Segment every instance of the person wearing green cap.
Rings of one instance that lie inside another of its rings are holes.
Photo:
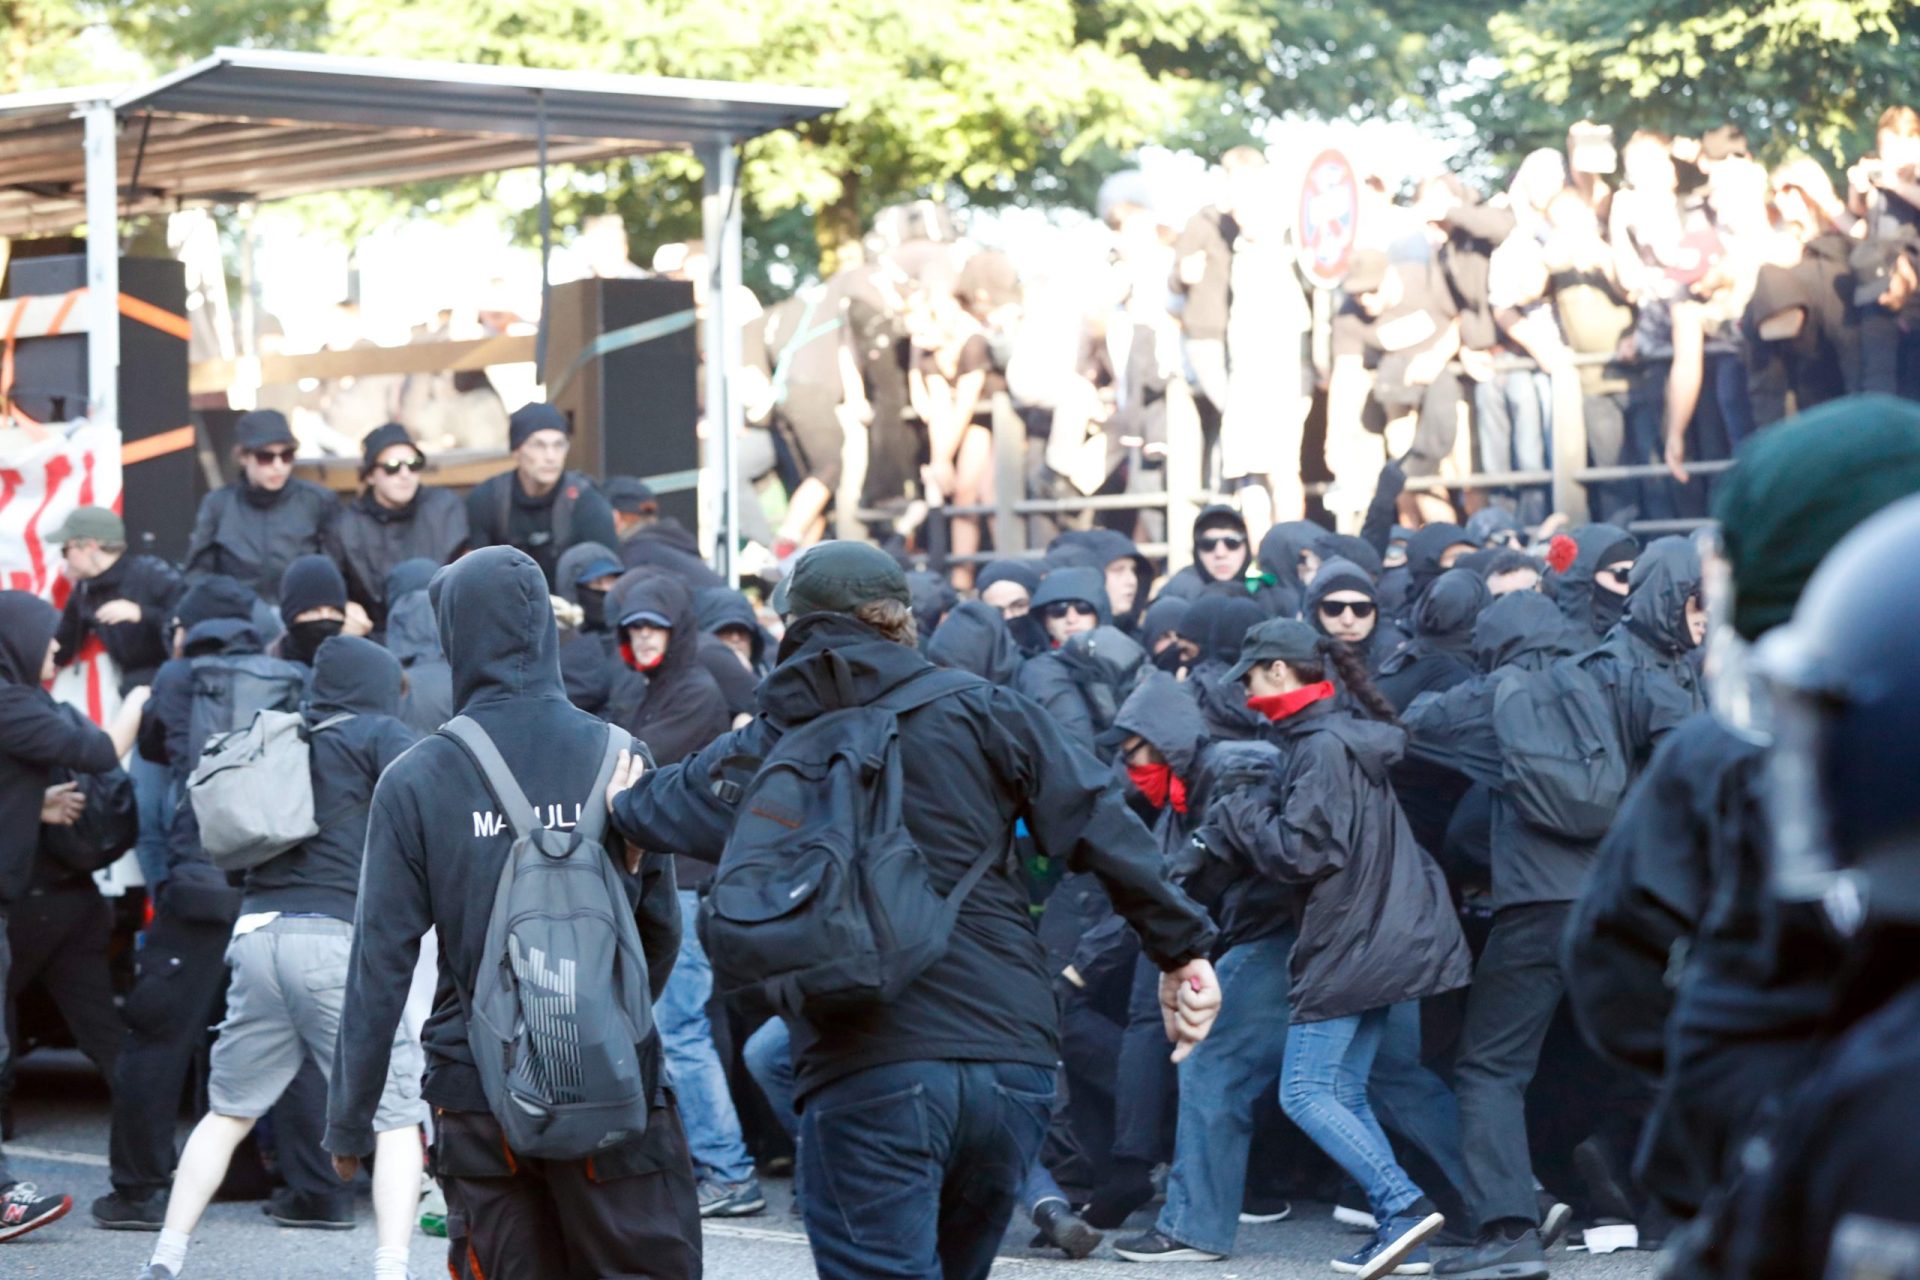
[[[1710,619],[1706,650],[1714,710],[1683,721],[1659,747],[1600,847],[1590,884],[1568,924],[1565,959],[1573,1008],[1590,1040],[1661,1090],[1642,1148],[1651,1153],[1644,1181],[1670,1209],[1689,1212],[1701,1204],[1714,1181],[1733,1168],[1760,1114],[1813,1067],[1844,957],[1814,904],[1784,904],[1768,892],[1771,839],[1764,818],[1766,705],[1747,677],[1747,646],[1790,619],[1803,587],[1830,550],[1868,517],[1920,490],[1920,406],[1883,395],[1834,400],[1762,431],[1743,445],[1717,496],[1718,539],[1705,573]],[[1685,957],[1680,983],[1672,980],[1674,958]]]
[[[1150,833],[1128,806],[1120,777],[1067,738],[1035,703],[1005,686],[970,681],[898,716],[903,820],[937,890],[949,892],[988,850],[1003,850],[964,899],[947,950],[895,998],[831,1018],[788,1016],[801,1121],[801,1201],[817,1271],[828,1280],[885,1275],[944,1275],[951,1280],[985,1280],[1051,1118],[1059,1053],[1058,1009],[1014,855],[1016,824],[1024,820],[1040,852],[1097,877],[1161,974],[1160,999],[1178,1059],[1206,1036],[1219,1006],[1209,955],[1215,932],[1204,911],[1170,882]],[[860,543],[827,541],[800,553],[774,599],[790,620],[775,669],[761,685],[758,717],[676,765],[619,776],[608,793],[614,827],[631,844],[720,861],[744,786],[736,761],[767,758],[786,730],[843,707],[865,706],[933,670],[919,651],[906,574],[886,553]]]

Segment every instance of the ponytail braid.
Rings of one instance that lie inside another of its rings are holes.
[[[1330,638],[1321,640],[1319,648],[1331,665],[1338,681],[1371,718],[1389,724],[1398,724],[1396,709],[1374,684],[1363,660],[1354,648],[1345,643]]]

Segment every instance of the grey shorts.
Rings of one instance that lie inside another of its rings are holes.
[[[266,1114],[293,1080],[304,1058],[311,1057],[330,1083],[347,979],[352,933],[350,924],[332,918],[281,918],[233,940],[226,953],[231,972],[226,1015],[212,1050],[209,1086],[210,1109],[220,1115],[252,1119]],[[383,1095],[373,1121],[376,1133],[423,1122],[427,1111],[421,1096],[422,1052],[401,1027],[396,1029]]]

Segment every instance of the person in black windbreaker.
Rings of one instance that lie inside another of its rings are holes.
[[[1141,553],[1132,539],[1114,529],[1097,528],[1089,530],[1065,532],[1056,537],[1048,550],[1048,560],[1055,568],[1076,563],[1099,569],[1104,577],[1109,605],[1116,626],[1132,634],[1138,627],[1148,602],[1148,592],[1154,577],[1153,562]]]
[[[1375,580],[1360,565],[1340,557],[1323,560],[1306,590],[1302,608],[1302,618],[1323,635],[1354,650],[1370,672],[1375,672],[1407,639],[1383,613]]]
[[[453,716],[451,670],[440,644],[439,631],[428,592],[430,581],[440,567],[428,559],[405,560],[389,574],[385,589],[389,607],[386,646],[400,664],[406,678],[398,716],[418,734],[432,733]]]
[[[405,560],[423,558],[442,566],[456,558],[470,540],[466,505],[451,491],[420,482],[428,460],[404,426],[390,422],[370,432],[364,440],[360,479],[364,487],[359,497],[340,511],[326,531],[324,551],[338,564],[347,584],[349,600],[361,607],[371,621],[376,639],[384,632],[388,606],[385,585],[392,569]]]
[[[1224,594],[1237,595],[1248,593],[1247,572],[1254,559],[1245,518],[1234,508],[1221,503],[1202,508],[1193,525],[1194,561],[1173,574],[1160,591],[1162,596],[1192,600],[1202,595]]]
[[[617,580],[607,596],[608,617],[616,627],[615,640],[625,679],[617,683],[608,705],[608,716],[647,744],[657,763],[673,763],[705,746],[731,725],[724,695],[697,658],[700,636],[690,590],[670,574],[649,567],[630,571]]]
[[[1218,994],[1206,959],[1214,933],[1201,910],[1168,882],[1148,833],[1127,806],[1120,785],[1028,698],[983,682],[900,716],[906,828],[927,858],[936,885],[952,886],[985,849],[1005,854],[969,896],[946,954],[895,1000],[858,1016],[818,1023],[789,1019],[801,1119],[802,1205],[818,1271],[829,1280],[893,1273],[979,1280],[987,1274],[1051,1114],[1058,1049],[1054,995],[1034,941],[1028,894],[1013,862],[1015,823],[1023,818],[1042,853],[1098,875],[1163,975],[1159,992],[1181,1055],[1210,1028]],[[762,687],[760,717],[677,766],[648,772],[613,803],[616,829],[637,844],[718,859],[734,813],[714,785],[729,757],[765,757],[783,730],[839,704],[840,675],[850,678],[852,698],[862,705],[931,668],[917,652],[904,573],[884,552],[861,544],[830,542],[810,547],[796,562],[776,602],[791,618],[774,672]]]
[[[242,472],[232,484],[208,494],[200,504],[184,565],[188,578],[220,573],[241,580],[269,604],[277,603],[283,572],[297,557],[321,552],[329,526],[341,508],[334,495],[317,485],[291,475],[297,445],[285,416],[266,408],[243,414],[238,423],[236,455]]]
[[[758,682],[765,674],[766,633],[760,625],[752,603],[741,591],[726,587],[708,587],[694,591],[695,619],[700,630],[699,659],[720,688],[736,727],[752,714]]]
[[[389,766],[373,793],[330,1096],[326,1147],[345,1176],[375,1147],[375,1116],[389,1072],[391,1052],[426,930],[436,928],[440,946],[439,984],[422,1038],[427,1063],[422,1094],[437,1116],[430,1164],[449,1200],[449,1272],[461,1280],[524,1275],[578,1280],[626,1273],[689,1280],[701,1273],[698,1211],[684,1135],[663,1078],[643,1135],[580,1161],[518,1160],[504,1142],[473,1063],[465,1005],[482,964],[498,961],[483,948],[500,876],[514,837],[498,823],[495,797],[460,744],[436,734]],[[511,547],[473,551],[435,578],[430,593],[453,670],[456,711],[482,725],[536,810],[556,825],[602,797],[583,795],[606,751],[607,725],[568,704],[560,678],[548,582],[532,559]],[[654,997],[671,972],[680,926],[670,859],[665,854],[626,852],[608,843],[638,925]],[[636,1047],[644,1058],[660,1055],[657,1039]]]
[[[616,546],[618,537],[611,507],[584,474],[566,469],[573,428],[571,420],[556,407],[535,401],[516,410],[509,418],[509,446],[515,459],[515,469],[481,483],[468,494],[466,502],[471,546],[510,545],[531,555],[555,588],[558,559],[567,549],[584,541]]]
[[[1252,599],[1233,596],[1197,598],[1177,626],[1182,641],[1193,646],[1196,655],[1187,669],[1184,686],[1202,710],[1210,738],[1243,740],[1259,736],[1263,721],[1245,704],[1245,688],[1224,677],[1237,661],[1245,635],[1266,616]]]
[[[1260,540],[1257,556],[1261,579],[1254,597],[1269,617],[1299,617],[1301,612],[1303,592],[1321,564],[1320,541],[1326,531],[1317,524],[1302,520],[1275,524]]]
[[[604,716],[621,671],[615,622],[607,617],[608,597],[624,571],[610,547],[589,541],[570,548],[559,557],[555,574],[556,617],[559,636],[559,660],[568,696],[575,706],[592,714]]]
[[[1639,554],[1639,545],[1625,530],[1611,524],[1597,523],[1583,526],[1569,535],[1577,550],[1572,562],[1562,571],[1554,573],[1546,581],[1570,628],[1570,642],[1578,652],[1597,644],[1612,630],[1623,614],[1633,564]]]
[[[1456,569],[1443,572],[1429,585],[1409,615],[1413,635],[1381,663],[1377,686],[1397,710],[1404,710],[1420,693],[1448,688],[1475,674],[1471,656],[1471,639],[1475,621],[1492,600],[1484,580],[1466,569]]]
[[[1431,585],[1461,557],[1479,550],[1461,526],[1450,523],[1430,523],[1414,531],[1407,541],[1405,572],[1406,576],[1405,593],[1395,617],[1411,632],[1413,612]]]
[[[1014,687],[1046,708],[1065,731],[1090,750],[1103,750],[1103,737],[1112,727],[1114,717],[1145,664],[1145,654],[1138,644],[1111,626],[1102,573],[1092,568],[1070,567],[1050,572],[1033,599],[1031,612],[1041,618],[1053,648],[1024,662],[1016,678]]]
[[[997,685],[1013,686],[1024,663],[1001,611],[979,601],[965,601],[956,606],[947,616],[926,647],[926,656],[937,665],[968,671]]]

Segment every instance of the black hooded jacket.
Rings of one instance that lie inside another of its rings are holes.
[[[1180,624],[1179,635],[1199,647],[1199,654],[1189,671],[1184,685],[1201,710],[1212,738],[1243,740],[1259,736],[1266,720],[1246,706],[1246,688],[1239,682],[1224,678],[1239,658],[1246,631],[1265,619],[1262,610],[1249,598],[1205,597],[1195,601]]]
[[[1693,658],[1696,647],[1686,621],[1686,602],[1701,592],[1701,567],[1697,550],[1688,539],[1671,536],[1653,541],[1639,557],[1631,575],[1624,619],[1608,635],[1590,660],[1583,660],[1590,671],[1608,676],[1616,684],[1626,684],[1629,672],[1640,671],[1663,675],[1679,694],[1685,709],[1676,719],[1706,709],[1705,691]]]
[[[722,587],[700,589],[694,592],[696,619],[701,632],[699,658],[721,689],[731,716],[753,713],[758,682],[765,675],[764,658],[767,635],[760,625],[751,602],[737,590]],[[750,637],[750,651],[747,663],[718,633],[731,628],[743,628]]]
[[[1218,580],[1211,578],[1197,555],[1194,561],[1173,574],[1161,589],[1161,596],[1192,600],[1206,594],[1238,594],[1248,590],[1243,576],[1245,568],[1253,563],[1253,547],[1247,546],[1241,574]],[[1244,517],[1233,507],[1223,504],[1215,504],[1203,508],[1197,516],[1192,530],[1196,541],[1206,529],[1216,528],[1237,532],[1244,540],[1248,533]]]
[[[121,674],[121,692],[138,685],[150,684],[157,669],[171,656],[173,610],[186,590],[182,576],[172,564],[155,556],[127,553],[97,577],[75,584],[60,616],[57,637],[60,643],[59,664],[66,667],[81,659],[87,639],[96,634]],[[140,606],[142,616],[136,621],[103,626],[94,618],[101,605],[121,598]]]
[[[366,837],[368,807],[380,775],[420,736],[397,718],[403,673],[395,656],[369,640],[340,636],[323,641],[316,653],[304,717],[310,726],[345,713],[354,717],[310,737],[310,779],[318,835],[245,873],[242,913],[273,911],[325,914],[348,922],[353,919]]]
[[[724,588],[729,585],[701,558],[698,540],[673,517],[663,517],[652,523],[634,528],[618,541],[619,558],[627,568],[654,567],[678,577],[693,591],[716,587]]]
[[[971,672],[996,685],[1014,685],[1022,664],[1022,658],[1000,611],[979,601],[965,601],[956,606],[934,634],[926,649],[928,658],[937,665]]]
[[[1451,570],[1439,575],[1422,595],[1410,614],[1414,634],[1380,665],[1377,686],[1397,710],[1404,711],[1420,693],[1443,690],[1475,675],[1471,651],[1474,623],[1493,598],[1483,580],[1467,570]]]
[[[890,1062],[940,1059],[1020,1062],[1050,1068],[1058,1061],[1056,1005],[1014,856],[1015,823],[1023,818],[1039,851],[1075,871],[1093,871],[1141,937],[1147,954],[1164,969],[1208,952],[1214,934],[1202,911],[1165,879],[1151,836],[1128,807],[1119,779],[1066,737],[1038,705],[1012,691],[982,683],[900,716],[906,828],[927,858],[936,887],[953,885],[984,850],[1001,849],[1004,857],[965,901],[948,953],[894,1002],[821,1024],[791,1023],[800,1097],[847,1073]],[[615,820],[626,837],[647,848],[670,848],[711,862],[721,857],[734,812],[714,791],[728,757],[765,758],[783,730],[839,705],[827,653],[830,649],[851,671],[855,700],[863,705],[929,667],[923,656],[843,614],[810,614],[796,620],[782,643],[779,664],[761,688],[761,716],[679,765],[647,772],[615,805]]]
[[[269,604],[277,603],[283,571],[297,557],[322,552],[330,525],[341,506],[329,490],[292,476],[281,490],[270,492],[251,487],[243,475],[226,487],[208,494],[200,504],[184,565],[189,578],[214,572],[238,578]]]
[[[1303,588],[1299,574],[1302,552],[1316,551],[1325,530],[1310,521],[1291,521],[1274,525],[1263,537],[1258,547],[1258,564],[1264,579],[1253,596],[1269,617],[1299,617],[1302,608]]]
[[[1635,546],[1630,533],[1612,524],[1596,523],[1583,526],[1570,535],[1578,550],[1566,572],[1551,575],[1547,580],[1570,630],[1570,644],[1577,653],[1598,644],[1623,615],[1625,598],[1597,585],[1594,574],[1611,560],[1610,552]]]
[[[530,497],[521,486],[517,470],[511,470],[475,486],[465,501],[472,547],[507,545],[519,548],[535,559],[552,586],[557,586],[558,558],[570,547],[588,541],[612,547],[618,540],[611,507],[586,476],[571,470],[564,472],[555,487],[542,497]]]
[[[1428,589],[1446,571],[1441,562],[1446,551],[1451,547],[1464,544],[1471,547],[1472,543],[1461,526],[1450,523],[1435,523],[1426,525],[1415,531],[1408,540],[1405,566],[1407,587],[1398,618],[1408,630],[1412,630],[1413,614]]]
[[[1201,837],[1209,847],[1229,849],[1240,863],[1290,888],[1299,932],[1291,953],[1290,1021],[1308,1023],[1357,1014],[1464,987],[1470,981],[1472,961],[1442,873],[1414,839],[1387,776],[1404,749],[1405,735],[1396,727],[1354,717],[1322,700],[1272,726],[1284,761],[1264,796],[1248,788],[1209,808]]]
[[[339,513],[325,532],[324,551],[340,568],[346,582],[349,600],[361,604],[378,629],[385,626],[388,607],[386,585],[390,572],[405,560],[426,559],[443,566],[456,558],[469,542],[467,507],[458,496],[446,489],[422,486],[407,507],[395,511],[380,505],[369,488]]]
[[[438,624],[433,612],[429,591],[424,587],[394,594],[390,577],[389,590],[390,602],[385,643],[405,673],[405,686],[396,715],[418,735],[433,733],[452,716],[452,671],[441,648]]]
[[[466,1112],[488,1111],[468,1040],[462,993],[471,993],[480,967],[499,958],[482,954],[500,875],[514,838],[482,776],[456,741],[434,734],[391,763],[373,792],[348,980],[336,1048],[325,1146],[333,1154],[365,1156],[374,1147],[372,1123],[386,1076],[390,1048],[411,984],[422,934],[437,927],[441,960],[432,1011],[422,1036],[427,1062],[423,1096],[435,1107]],[[557,667],[555,628],[545,576],[530,558],[513,548],[490,548],[471,553],[436,577],[430,590],[444,645],[453,665],[456,708],[487,731],[541,820],[553,828],[573,825],[585,805],[605,803],[587,792],[606,750],[608,726],[567,703]],[[677,953],[681,929],[670,858],[649,851],[634,876],[615,860],[638,921],[653,994],[658,999]],[[659,1125],[649,1125],[647,1137],[594,1159],[603,1177],[663,1167]]]
[[[1147,606],[1155,572],[1153,562],[1140,551],[1133,540],[1117,530],[1102,528],[1068,531],[1057,536],[1048,547],[1048,561],[1055,564],[1078,563],[1098,569],[1104,576],[1109,565],[1118,560],[1129,560],[1134,564],[1137,585],[1131,608],[1114,616],[1114,625],[1131,634],[1137,631]]]
[[[613,689],[622,674],[613,622],[606,617],[612,590],[603,594],[594,607],[577,582],[580,573],[602,559],[618,564],[618,558],[610,547],[593,541],[572,546],[558,558],[554,595],[583,609],[584,619],[579,627],[563,624],[559,628],[559,658],[565,689],[577,708],[605,717]]]
[[[115,770],[119,762],[108,735],[80,716],[60,707],[39,683],[42,666],[60,617],[48,603],[26,592],[0,591],[0,907],[23,896],[31,880],[40,831],[40,808],[55,765],[86,774]]]
[[[1376,603],[1375,626],[1365,639],[1352,646],[1372,673],[1376,673],[1385,661],[1397,651],[1407,638],[1386,615],[1373,579],[1358,565],[1343,558],[1331,558],[1323,561],[1306,591],[1302,606],[1302,617],[1319,632],[1327,634],[1319,606],[1331,594],[1342,591],[1360,591]]]

